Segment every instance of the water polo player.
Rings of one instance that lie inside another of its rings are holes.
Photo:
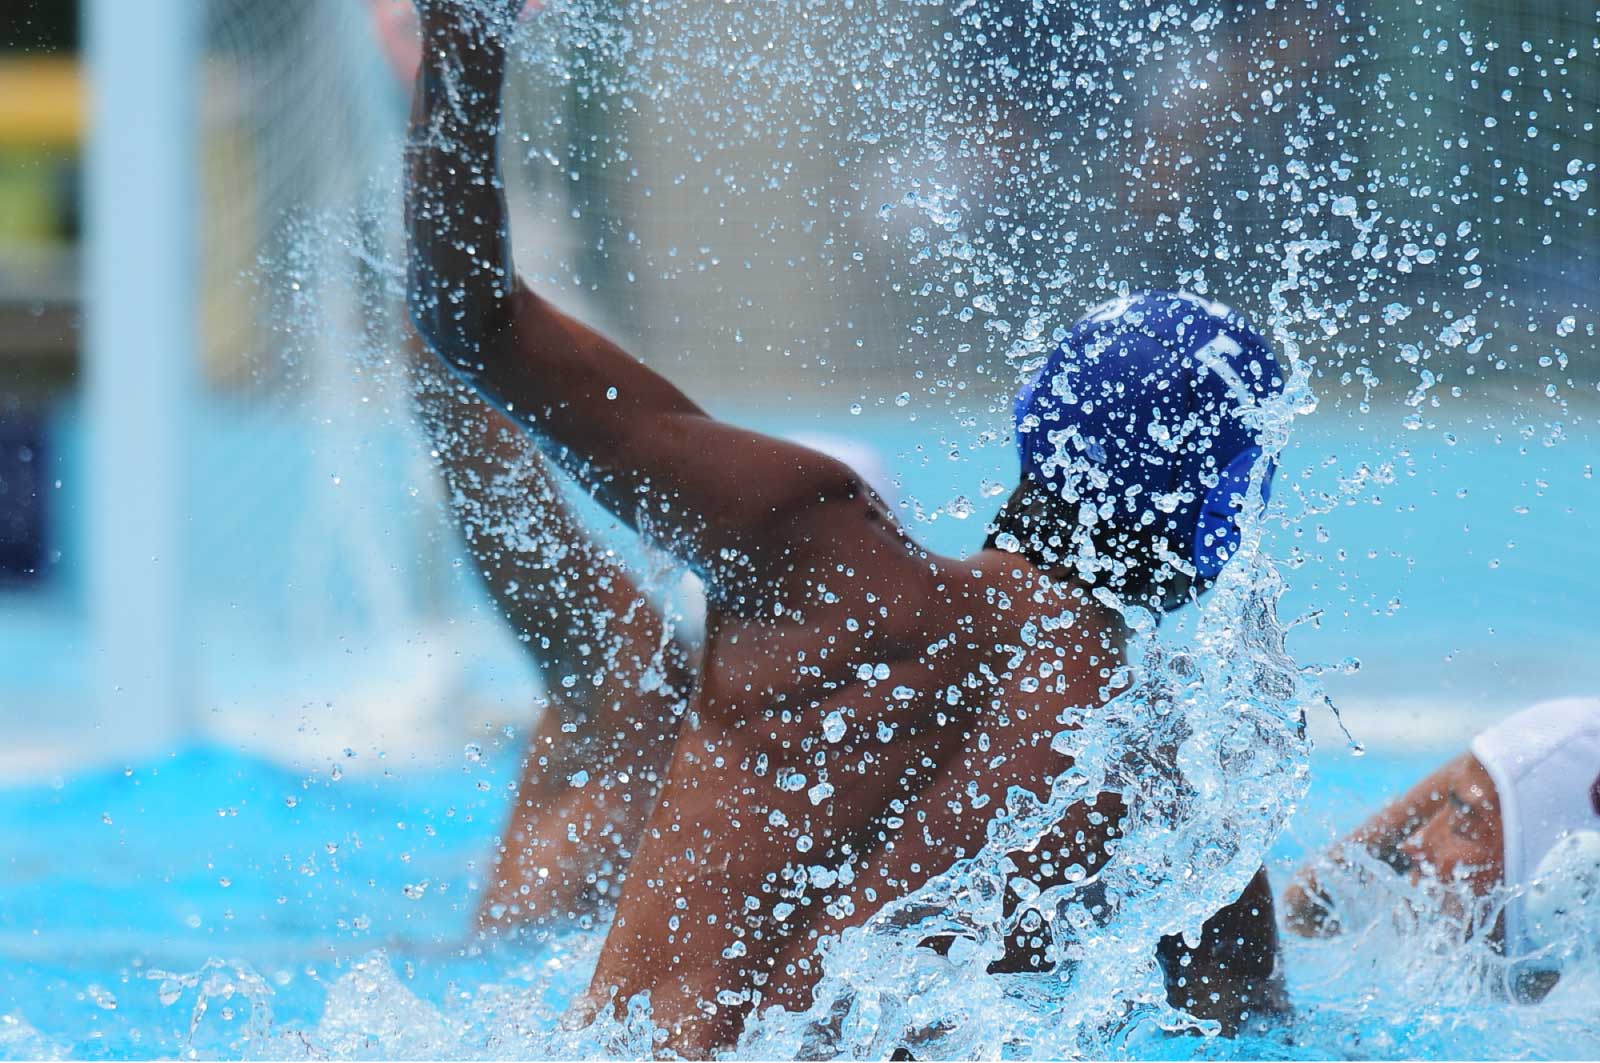
[[[1322,858],[1301,870],[1285,894],[1286,925],[1304,936],[1339,934],[1363,906],[1361,896],[1349,896],[1350,886],[1358,890],[1365,876],[1348,855],[1358,847],[1408,878],[1463,923],[1463,931],[1487,933],[1505,955],[1506,990],[1520,998],[1539,997],[1556,982],[1565,963],[1574,958],[1567,942],[1592,950],[1593,936],[1576,933],[1575,921],[1600,919],[1600,698],[1571,698],[1538,703],[1483,731],[1466,751],[1421,781],[1366,822]]]
[[[596,1002],[648,993],[653,1023],[667,1030],[667,1048],[698,1057],[732,1042],[753,1006],[805,1007],[817,978],[816,941],[857,923],[983,844],[989,816],[972,809],[1003,806],[1012,786],[1036,790],[1070,763],[1049,748],[1058,713],[1103,701],[1103,675],[1123,658],[1124,613],[1095,593],[1176,606],[1217,572],[1235,542],[1240,478],[1256,456],[1241,410],[1280,386],[1273,357],[1241,317],[1193,297],[1149,292],[1111,304],[1076,325],[1023,400],[1018,427],[1025,470],[986,547],[966,559],[935,556],[915,543],[857,472],[836,458],[714,419],[662,377],[534,293],[515,277],[497,155],[510,2],[497,19],[449,0],[422,0],[425,47],[407,156],[410,310],[420,333],[443,362],[519,424],[617,516],[685,561],[707,584],[706,633],[687,720],[633,861],[591,987]],[[1270,1005],[1275,935],[1270,898],[1259,875],[1241,900],[1214,917],[1194,954],[1173,961],[1172,1000],[1231,1024]],[[1078,806],[1058,826],[1064,866],[1102,859],[1103,817]],[[1070,628],[1033,637],[1034,620],[1072,613]],[[807,878],[807,865],[847,869],[824,884]]]

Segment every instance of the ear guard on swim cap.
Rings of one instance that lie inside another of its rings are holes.
[[[1240,453],[1221,473],[1217,484],[1208,491],[1201,506],[1193,540],[1191,557],[1200,578],[1213,581],[1228,560],[1238,548],[1241,536],[1238,517],[1247,493],[1250,473],[1262,454],[1261,447],[1252,445]],[[1270,499],[1273,468],[1269,465],[1265,473],[1262,492],[1263,500]]]
[[[1068,502],[1089,503],[1114,524],[1132,529],[1153,526],[1164,534],[1173,551],[1190,560],[1200,580],[1212,581],[1239,546],[1238,518],[1252,469],[1262,452],[1254,432],[1239,415],[1241,410],[1281,390],[1280,369],[1267,344],[1244,317],[1221,304],[1186,293],[1147,290],[1100,305],[1072,327],[1048,361],[1020,392],[1013,407],[1023,472]],[[1266,469],[1262,495],[1269,497],[1273,468]]]

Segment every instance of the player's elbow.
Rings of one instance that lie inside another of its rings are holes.
[[[784,556],[808,553],[820,545],[833,541],[846,512],[869,521],[882,521],[886,515],[881,503],[861,475],[849,465],[830,456],[820,456],[820,460],[811,461],[790,480],[776,484],[773,492],[746,509],[742,523],[745,540],[781,545]]]
[[[467,330],[442,307],[442,300],[436,293],[424,290],[414,283],[407,292],[407,315],[414,330],[429,350],[453,369],[474,353],[471,337]]]
[[[455,311],[443,305],[438,297],[413,292],[407,299],[408,317],[414,329],[431,353],[456,376],[479,391],[484,389],[486,368],[495,360],[494,352],[498,339],[505,331],[479,316]]]

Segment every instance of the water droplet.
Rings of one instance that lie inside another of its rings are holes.
[[[972,501],[964,495],[958,495],[947,503],[944,508],[945,512],[955,519],[962,520],[968,519],[976,512],[976,508]]]

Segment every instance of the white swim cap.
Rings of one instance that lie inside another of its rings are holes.
[[[1577,905],[1600,873],[1600,721],[1600,698],[1572,698],[1539,703],[1500,722],[1475,738],[1471,748],[1495,784],[1503,829],[1505,883],[1523,889],[1505,907],[1505,953],[1513,959],[1571,935],[1570,924],[1563,933],[1563,913]]]

